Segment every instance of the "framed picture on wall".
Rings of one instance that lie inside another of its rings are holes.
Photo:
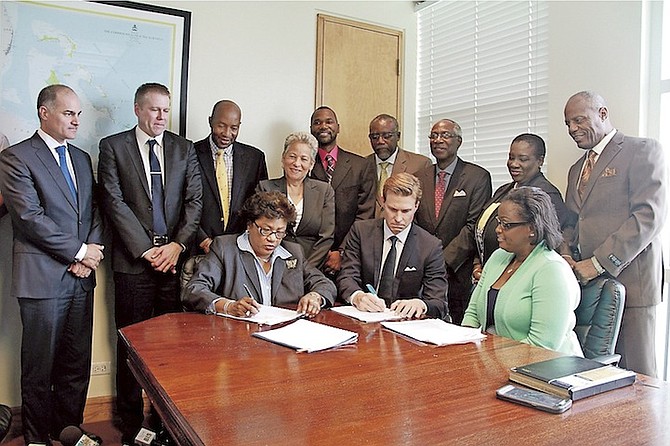
[[[171,93],[171,112],[168,129],[184,136],[186,128],[186,109],[191,12],[132,2],[71,2],[1,2],[0,7],[0,129],[13,144],[30,136],[39,125],[36,113],[36,98],[39,91],[47,85],[59,83],[71,86],[79,96],[82,106],[80,129],[74,143],[91,154],[97,165],[98,143],[101,138],[133,127],[137,121],[134,111],[134,94],[137,87],[146,82],[156,82],[166,85]]]

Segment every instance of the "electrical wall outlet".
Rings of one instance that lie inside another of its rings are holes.
[[[96,362],[92,363],[91,368],[91,375],[103,375],[110,374],[111,372],[111,362],[107,361],[105,362]]]

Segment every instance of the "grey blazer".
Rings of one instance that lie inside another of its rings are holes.
[[[327,183],[308,178],[304,179],[303,205],[303,215],[298,225],[294,230],[294,235],[287,235],[286,240],[300,244],[309,265],[320,268],[332,246],[335,222],[335,209],[334,192],[331,186]],[[260,181],[257,191],[279,191],[286,195],[287,191],[287,185],[285,176],[280,178]]]
[[[260,301],[261,289],[253,255],[238,248],[236,234],[217,236],[210,246],[210,251],[199,263],[193,276],[182,292],[182,301],[185,307],[198,311],[204,312],[215,299],[223,297],[236,300],[249,295],[244,286],[246,285],[255,300]],[[272,305],[297,304],[301,297],[311,291],[317,292],[326,299],[329,305],[333,304],[336,292],[335,285],[318,270],[306,263],[301,247],[294,243],[284,241],[280,244],[294,256],[286,260],[277,258],[273,266],[272,285]]]
[[[0,156],[0,188],[13,223],[13,264],[11,293],[13,297],[42,298],[53,298],[72,291],[75,281],[87,292],[95,287],[95,274],[91,274],[88,278],[80,279],[67,272],[68,265],[74,261],[75,256],[83,243],[102,243],[102,227],[94,192],[95,187],[90,156],[75,146],[68,144],[68,149],[75,173],[77,189],[77,204],[73,199],[64,177],[54,157],[42,139],[35,133],[32,137],[6,149]]]

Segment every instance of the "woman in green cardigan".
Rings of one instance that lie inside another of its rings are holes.
[[[554,207],[548,195],[537,187],[522,187],[510,192],[501,203],[498,210],[496,234],[500,248],[493,253],[487,262],[465,313],[462,325],[480,328],[489,333],[493,333],[533,345],[574,355],[583,356],[579,343],[573,329],[575,325],[574,311],[580,301],[580,288],[570,267],[561,256],[554,251],[562,241],[560,228]]]

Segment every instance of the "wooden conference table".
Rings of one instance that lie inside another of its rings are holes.
[[[509,367],[555,357],[556,353],[492,335],[480,343],[438,347],[420,345],[381,328],[380,324],[363,324],[330,311],[324,311],[314,320],[360,333],[357,345],[308,355],[250,336],[259,326],[225,318],[192,313],[168,314],[120,330],[128,346],[130,367],[179,445],[250,445],[283,444],[302,445],[329,444],[342,446],[353,444],[406,445],[456,444],[461,445],[549,444],[670,445],[670,389],[666,382],[638,375],[635,385],[575,402],[565,414],[555,415],[495,399],[495,390],[506,383]]]

